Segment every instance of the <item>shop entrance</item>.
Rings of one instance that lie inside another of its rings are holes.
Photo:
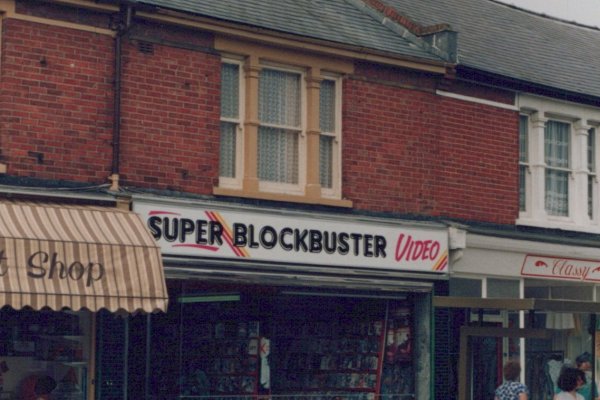
[[[495,388],[502,383],[502,371],[503,359],[500,344],[505,340],[517,340],[521,337],[543,339],[548,337],[546,330],[536,329],[506,328],[490,326],[462,326],[460,333],[459,378],[459,387],[458,400],[471,400],[487,398],[493,398]]]
[[[430,356],[429,345],[423,337],[430,325],[429,313],[424,312],[430,304],[429,293],[396,292],[384,295],[362,291],[344,291],[322,288],[316,290],[308,288],[197,283],[185,281],[168,281],[171,299],[167,313],[129,317],[125,323],[107,316],[101,320],[99,347],[98,355],[101,367],[102,389],[96,396],[98,400],[121,398],[156,400],[191,399],[222,400],[391,400],[431,398],[419,385],[430,375],[426,368]],[[108,332],[122,332],[124,338],[115,346]],[[115,374],[128,377],[121,384]]]
[[[503,342],[502,338],[490,337],[481,337],[475,336],[471,338],[471,357],[470,362],[472,366],[470,376],[471,374],[473,397],[483,399],[488,398],[490,399],[494,397],[494,391],[501,379],[502,353],[502,346]]]
[[[503,327],[488,323],[482,319],[466,317],[459,328],[460,335],[457,386],[457,400],[469,400],[493,398],[495,388],[502,383],[502,365],[509,360],[519,361],[524,371],[521,381],[529,387],[531,400],[551,400],[556,390],[556,379],[562,366],[568,364],[576,366],[576,360],[580,355],[588,353],[592,365],[587,372],[590,385],[595,379],[596,316],[600,311],[600,304],[594,302],[536,299],[490,299],[458,297],[434,297],[434,307],[460,309],[468,315],[482,316],[486,314],[510,313],[521,316],[526,323]],[[572,318],[567,326],[564,318]],[[525,344],[522,348],[518,343]]]

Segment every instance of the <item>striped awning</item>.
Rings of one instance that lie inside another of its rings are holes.
[[[104,308],[111,311],[124,310],[128,312],[166,310],[168,298],[160,250],[138,216],[131,212],[109,207],[1,201],[0,206],[0,306],[7,305],[17,309],[28,306],[38,310],[47,307],[54,310],[66,308],[77,310],[84,308],[94,311]]]

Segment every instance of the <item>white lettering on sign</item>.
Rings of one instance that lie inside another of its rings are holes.
[[[600,260],[596,260],[574,259],[532,255],[526,255],[521,272],[521,276],[536,276],[557,279],[561,279],[585,281],[600,281]]]
[[[210,258],[241,258],[253,260],[348,267],[373,268],[447,273],[448,269],[448,230],[444,227],[414,227],[376,221],[339,221],[334,215],[306,216],[251,210],[238,210],[185,206],[169,206],[135,201],[133,210],[142,216],[150,232],[160,246],[164,255]]]

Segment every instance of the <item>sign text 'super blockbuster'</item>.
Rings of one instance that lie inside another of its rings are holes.
[[[339,221],[322,217],[268,213],[261,211],[182,206],[176,207],[150,203],[136,203],[133,209],[145,219],[148,229],[161,247],[163,254],[192,257],[227,258],[243,258],[253,260],[322,265],[434,272],[447,272],[448,247],[447,242],[447,230],[442,228],[425,228],[375,221]]]

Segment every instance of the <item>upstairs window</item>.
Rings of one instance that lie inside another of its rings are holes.
[[[596,129],[591,127],[588,131],[587,162],[588,175],[587,179],[588,184],[587,186],[588,212],[588,216],[592,221],[595,217],[594,205],[597,197],[597,191],[596,160]]]
[[[299,158],[300,138],[304,131],[302,120],[302,98],[301,87],[302,77],[300,73],[264,68],[260,71],[258,100],[259,108],[258,155],[258,176],[260,181],[297,185],[299,181]]]
[[[241,166],[240,150],[241,140],[241,132],[242,128],[241,123],[242,107],[240,94],[242,89],[240,71],[240,63],[226,62],[221,65],[221,95],[220,152],[219,167],[222,183],[231,185],[235,185],[235,181],[239,177]]]
[[[336,171],[335,165],[340,161],[337,159],[340,134],[338,128],[340,124],[338,120],[339,115],[338,106],[339,96],[337,92],[337,84],[335,80],[330,79],[326,79],[321,82],[320,92],[319,109],[320,144],[319,145],[320,150],[319,157],[319,174],[320,184],[323,189],[331,192],[335,189],[334,182],[338,182],[338,178],[334,175]]]
[[[545,127],[544,155],[546,167],[545,176],[545,210],[549,215],[558,216],[569,216],[569,178],[571,174],[570,165],[570,124],[554,121],[547,121]]]
[[[528,128],[529,121],[527,115],[521,115],[519,123],[519,211],[525,211],[527,207],[526,204],[526,198],[527,176],[529,170],[528,139],[529,141]]]
[[[351,64],[326,60],[313,56],[300,57],[296,54],[282,52],[281,57],[273,50],[255,46],[256,54],[223,59],[221,70],[221,126],[219,172],[219,186],[213,189],[215,194],[222,195],[349,207],[352,202],[342,199],[341,176],[341,95],[341,74],[352,70]],[[284,62],[291,59],[298,61],[298,65],[289,65]],[[247,48],[237,45],[238,51],[252,50],[252,45]],[[228,48],[236,45],[227,43]]]
[[[523,94],[518,101],[522,105],[519,130],[519,217],[516,224],[533,226],[600,233],[600,207],[599,188],[597,183],[598,145],[596,134],[600,117],[600,111],[574,103],[562,102]]]

